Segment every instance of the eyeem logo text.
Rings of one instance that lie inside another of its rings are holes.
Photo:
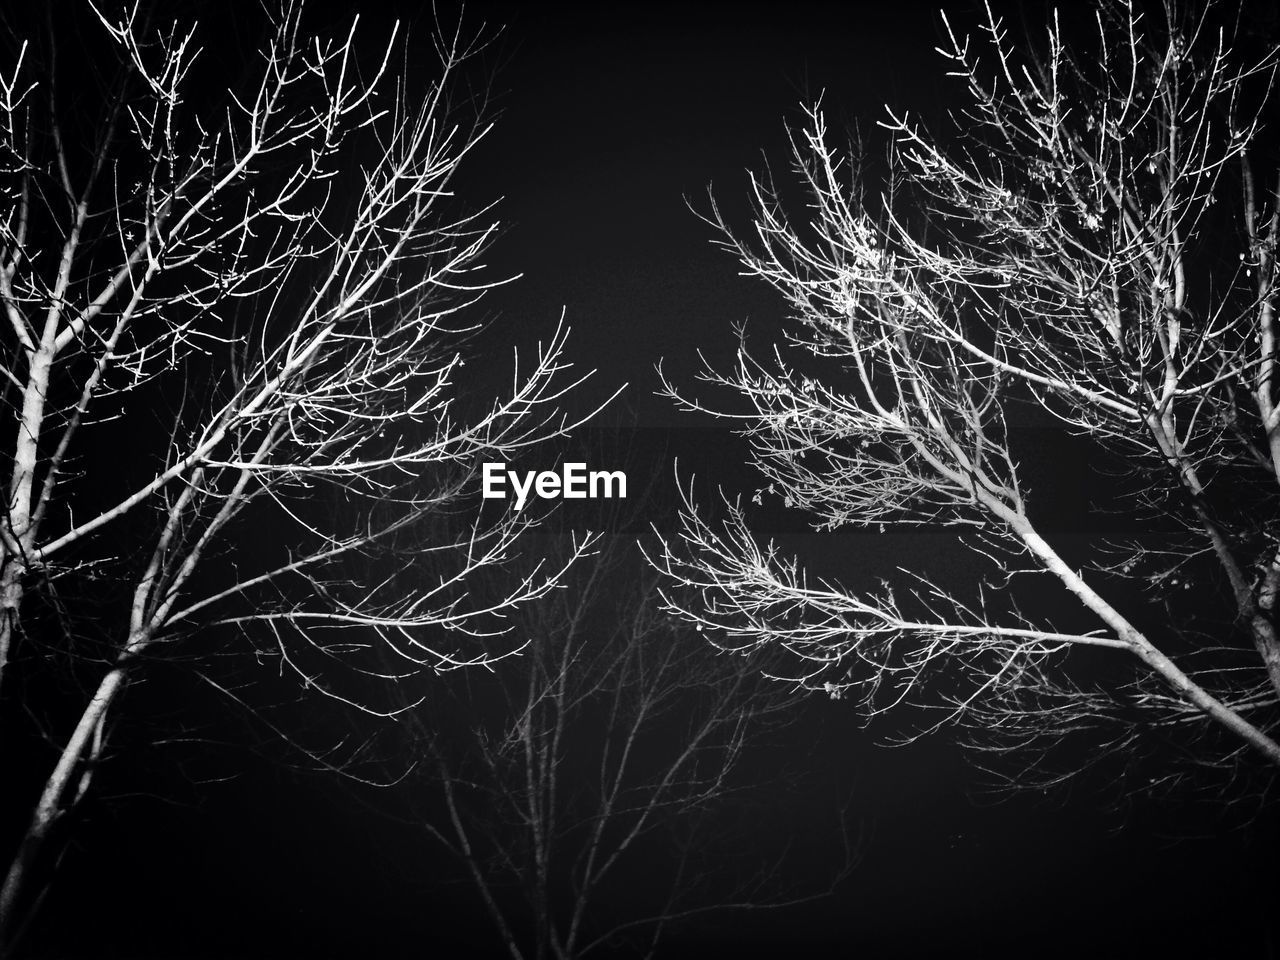
[[[626,477],[624,471],[588,471],[585,463],[569,462],[562,465],[559,472],[548,470],[538,472],[526,471],[522,474],[507,469],[507,463],[484,463],[482,473],[483,481],[482,496],[486,499],[508,499],[507,485],[515,493],[515,511],[523,510],[532,493],[543,499],[621,499],[626,497]]]

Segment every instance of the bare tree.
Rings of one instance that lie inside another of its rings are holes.
[[[1280,650],[1276,621],[1280,536],[1276,513],[1280,460],[1274,249],[1280,226],[1274,129],[1264,125],[1278,54],[1246,34],[1237,8],[1227,3],[1143,5],[1105,0],[1068,24],[1054,12],[1040,43],[1019,41],[990,9],[974,41],[946,27],[948,60],[965,102],[954,135],[936,136],[892,111],[882,125],[892,140],[881,180],[870,183],[871,165],[832,146],[818,106],[791,142],[806,215],[796,221],[771,178],[752,178],[754,230],[734,234],[714,205],[711,218],[746,269],[781,291],[794,315],[782,348],[758,360],[742,345],[736,370],[705,377],[746,397],[745,431],[769,492],[809,515],[818,529],[947,523],[996,565],[969,593],[950,575],[864,591],[816,578],[751,532],[743,505],[731,502],[726,526],[709,522],[687,494],[681,529],[652,560],[677,582],[700,590],[700,603],[668,605],[731,649],[778,643],[797,656],[799,679],[834,696],[849,696],[873,716],[909,700],[996,736],[981,745],[1031,748],[1026,775],[1066,735],[1085,733],[1097,754],[1135,755],[1154,738],[1176,744],[1193,765],[1165,764],[1147,779],[1171,784],[1206,766],[1258,773],[1269,784],[1280,763]],[[1158,523],[1156,531],[1123,544],[1055,536],[1028,508],[1026,427],[1045,420],[1040,409],[1065,426],[1063,451],[1129,471],[1100,486],[1103,507]],[[709,407],[668,385],[670,394],[698,411]]]
[[[489,662],[515,645],[483,642],[506,631],[504,613],[547,592],[591,540],[579,539],[556,567],[535,563],[483,605],[468,599],[475,574],[508,561],[535,520],[475,515],[460,537],[423,542],[418,523],[441,509],[459,510],[477,459],[499,459],[570,428],[557,401],[576,381],[566,378],[563,327],[488,397],[458,390],[473,307],[495,283],[480,260],[496,230],[488,208],[467,212],[452,201],[456,170],[489,129],[483,106],[460,85],[461,68],[479,45],[460,29],[436,34],[434,74],[419,78],[398,67],[395,31],[369,55],[352,29],[333,38],[309,34],[298,2],[269,11],[268,38],[231,94],[225,80],[237,70],[223,54],[201,56],[200,34],[141,7],[86,9],[92,40],[66,54],[51,4],[47,29],[19,42],[0,79],[0,296],[5,311],[4,402],[12,416],[8,507],[0,531],[0,694],[18,696],[25,671],[61,669],[86,691],[70,719],[58,712],[43,732],[54,753],[40,784],[6,783],[6,789],[32,793],[33,812],[24,828],[6,827],[5,842],[18,841],[0,896],[0,921],[8,930],[34,899],[27,884],[51,827],[85,796],[122,690],[151,657],[210,657],[212,636],[245,636],[244,650],[271,661],[312,693],[379,715],[404,698],[384,691],[452,667]],[[392,576],[364,559],[409,541],[422,561],[415,576]],[[21,711],[9,710],[4,737],[12,745]],[[351,559],[378,575],[352,580]]]
[[[764,730],[793,715],[794,693],[762,680],[758,662],[715,651],[658,608],[654,582],[636,584],[636,560],[616,541],[591,563],[575,567],[567,588],[521,610],[520,629],[529,642],[520,655],[496,665],[492,678],[473,671],[441,683],[431,707],[405,713],[429,792],[420,822],[459,862],[511,957],[575,957],[627,949],[649,957],[674,922],[713,910],[769,908],[812,899],[817,882],[786,889],[779,871],[787,852],[757,840],[749,850],[725,853],[724,838],[744,839],[716,822],[752,788],[738,769],[743,752]],[[849,865],[847,843],[844,860],[831,866],[837,881]],[[769,827],[773,838],[785,833],[774,816]]]

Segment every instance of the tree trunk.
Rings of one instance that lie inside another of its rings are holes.
[[[0,689],[3,689],[3,682],[9,660],[23,593],[21,579],[21,564],[19,558],[9,556],[6,560],[0,573]]]
[[[10,940],[14,935],[25,908],[23,901],[32,870],[39,859],[53,823],[80,800],[78,793],[66,805],[63,800],[77,767],[90,751],[94,732],[103,721],[111,704],[123,686],[126,668],[119,665],[106,674],[82,715],[47,781],[0,889],[0,957],[6,956],[13,945]]]

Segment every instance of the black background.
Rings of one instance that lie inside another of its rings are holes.
[[[583,403],[629,380],[624,403],[643,427],[669,431],[672,455],[695,448],[704,425],[653,396],[660,357],[673,379],[689,381],[701,347],[712,361],[732,356],[733,324],[747,318],[769,330],[783,311],[765,287],[744,277],[685,203],[704,210],[709,183],[728,212],[744,209],[747,167],[759,168],[763,152],[785,163],[785,122],[798,120],[800,104],[822,94],[834,127],[854,118],[870,129],[886,103],[936,119],[953,93],[944,75],[937,3],[469,4],[465,22],[505,28],[480,67],[497,66],[498,124],[476,154],[461,186],[472,204],[502,197],[498,215],[510,226],[491,256],[493,270],[524,275],[492,296],[495,331],[481,345],[501,368],[510,346],[547,336],[563,309],[573,330],[569,355],[597,373]],[[793,831],[801,872],[827,869],[837,807],[862,834],[859,866],[831,898],[793,910],[716,918],[673,931],[671,953],[856,957],[1277,956],[1275,828],[1210,807],[1179,808],[1143,801],[1114,805],[1104,770],[1052,795],[991,796],[986,779],[944,735],[896,750],[878,746],[842,703],[815,698],[782,740],[751,756],[761,776],[799,755],[807,771],[804,791],[766,790],[761,828]],[[378,796],[282,768],[279,749],[247,749],[263,732],[200,702],[180,705],[206,721],[205,735],[228,746],[172,745],[148,751],[143,725],[126,735],[99,781],[103,798],[89,807],[29,943],[39,956],[195,957],[354,956],[499,956],[499,945],[466,887],[440,884],[455,873],[426,837],[368,810]],[[943,533],[847,538],[827,548],[824,563],[837,568],[855,556],[854,577],[901,564],[951,565],[959,556]],[[371,37],[402,15],[423,58],[432,15],[429,5],[313,4],[315,25],[344,23],[358,7]],[[122,709],[176,710],[144,687],[125,699]],[[749,493],[750,475],[728,468],[710,479]],[[976,7],[961,2],[946,7],[958,25],[975,22]],[[229,14],[212,3],[194,10],[213,23]],[[1044,12],[1030,5],[1007,11],[1035,23]]]

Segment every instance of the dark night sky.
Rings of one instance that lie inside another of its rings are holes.
[[[934,113],[947,97],[936,3],[899,0],[892,3],[788,3],[533,5],[470,3],[466,17],[503,26],[500,121],[464,179],[474,204],[502,195],[499,214],[510,227],[491,257],[495,269],[525,274],[491,299],[501,337],[519,340],[549,333],[563,307],[573,331],[569,354],[599,372],[592,388],[602,397],[623,379],[632,384],[627,400],[644,427],[671,429],[676,452],[687,421],[654,393],[654,363],[665,357],[669,374],[688,381],[700,346],[714,359],[732,352],[734,322],[778,323],[781,307],[760,283],[745,279],[684,201],[704,209],[710,182],[727,212],[744,209],[747,167],[760,168],[761,151],[783,158],[785,127],[804,99],[822,91],[832,119],[873,123],[885,103]],[[779,820],[797,824],[797,843],[819,862],[832,806],[849,796],[849,820],[865,833],[860,865],[833,898],[797,910],[709,921],[679,946],[692,956],[708,941],[735,943],[745,955],[894,957],[975,956],[1276,956],[1275,901],[1274,837],[1223,831],[1218,820],[1194,812],[1175,822],[1142,804],[1124,814],[1102,808],[1106,784],[1084,781],[1068,795],[982,799],[983,779],[944,736],[900,750],[877,747],[838,703],[814,701],[784,742],[758,764],[811,749],[813,790]],[[295,778],[256,760],[238,780],[192,790],[157,763],[146,767],[160,796],[97,810],[66,865],[61,900],[84,905],[72,930],[64,908],[44,915],[42,936],[76,954],[105,924],[131,927],[138,956],[172,956],[172,942],[207,945],[192,956],[488,956],[488,926],[464,889],[443,892],[429,881],[440,873],[432,847],[367,814],[349,794],[316,777]],[[843,545],[865,573],[916,556],[947,560],[944,538],[862,536]],[[430,6],[399,5],[417,35],[429,29]],[[103,893],[99,869],[116,857],[120,879]],[[124,761],[115,786],[123,793],[136,771]],[[1201,839],[1168,840],[1166,832],[1200,833]],[[386,6],[369,3],[373,31]],[[963,23],[973,4],[949,6]],[[1265,882],[1253,874],[1259,863],[1269,864]]]
[[[544,326],[564,306],[582,356],[600,368],[602,382],[631,381],[630,400],[645,425],[689,425],[666,401],[653,399],[653,364],[664,356],[673,375],[692,373],[699,346],[715,357],[733,348],[731,324],[777,307],[761,286],[738,280],[733,258],[710,245],[715,233],[690,212],[686,200],[705,213],[709,184],[729,209],[746,188],[745,167],[759,167],[762,149],[785,162],[785,122],[796,120],[800,105],[825,89],[832,116],[876,118],[882,102],[930,102],[934,6],[913,1],[899,4],[823,4],[789,7],[773,4],[625,4],[527,9],[475,5],[470,12],[510,24],[507,34],[514,57],[500,80],[505,111],[490,143],[480,181],[504,192],[503,216],[513,226],[499,256],[526,277],[502,297],[506,324]]]

